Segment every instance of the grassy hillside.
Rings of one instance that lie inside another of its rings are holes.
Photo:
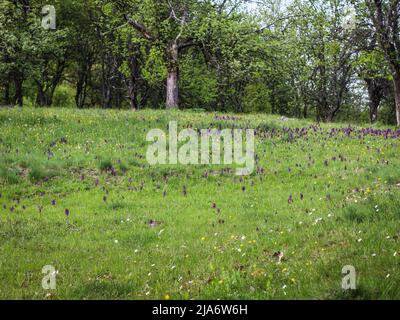
[[[335,299],[400,298],[400,131],[377,129],[350,128],[346,125],[318,125],[307,122],[263,115],[239,115],[232,117],[194,112],[73,110],[63,109],[2,109],[0,117],[0,298],[97,299],[242,299]],[[257,128],[256,143],[257,171],[250,177],[238,178],[225,166],[149,166],[145,158],[147,146],[146,135],[149,129],[158,128],[166,130],[169,120],[178,120],[179,127],[208,128]],[[341,289],[342,276],[341,271],[344,265],[353,265],[357,272],[357,291],[345,292]],[[42,289],[42,268],[47,264],[57,268],[57,290],[48,291]],[[281,262],[277,256],[278,251],[284,253]]]

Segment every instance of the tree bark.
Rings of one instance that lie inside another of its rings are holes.
[[[44,107],[44,106],[48,107],[52,105],[55,91],[62,79],[63,73],[66,67],[66,60],[57,61],[57,67],[54,74],[51,78],[43,80],[38,80],[37,82],[38,90],[37,97],[36,101],[39,106]]]
[[[86,102],[87,92],[87,88],[90,83],[91,74],[92,66],[92,56],[90,53],[88,56],[84,57],[84,60],[79,63],[78,75],[78,79],[76,85],[76,92],[75,99],[76,105],[78,108],[82,108],[85,106]]]
[[[10,81],[9,83],[10,78],[8,75],[8,80],[5,84],[4,95],[4,103],[5,105],[9,105],[11,104],[10,101]]]
[[[45,92],[45,91],[42,84],[40,83],[38,83],[38,90],[36,100],[37,105],[39,105],[41,107],[47,106],[48,104],[47,98]]]
[[[179,95],[178,84],[178,76],[179,72],[178,65],[178,56],[179,46],[175,40],[168,48],[168,74],[167,81],[166,104],[166,108],[171,109],[178,108],[178,103],[179,103],[178,99]]]
[[[328,106],[327,87],[326,71],[325,62],[325,55],[324,51],[318,54],[318,56],[321,62],[320,66],[318,66],[319,72],[321,79],[319,79],[318,89],[317,94],[318,92],[317,101],[317,112],[316,116],[317,118],[317,122],[326,121],[327,117]]]
[[[187,8],[185,8],[181,18],[177,19],[176,13],[174,9],[168,1],[171,10],[170,17],[180,22],[180,31],[176,37],[169,44],[166,49],[167,65],[168,74],[166,84],[167,89],[166,92],[166,108],[171,109],[178,108],[179,102],[179,91],[178,87],[179,75],[179,70],[178,61],[179,51],[199,44],[191,37],[185,40],[181,39],[185,26],[188,13]],[[130,18],[125,14],[124,17],[127,23],[140,33],[143,37],[149,41],[159,40],[142,24],[137,21]]]
[[[308,116],[308,104],[306,103],[304,103],[303,112],[303,117],[305,120]]]
[[[76,93],[75,98],[76,106],[79,108],[83,108],[85,104],[86,100],[86,92],[87,82],[87,78],[85,74],[81,74],[78,79],[76,86]]]
[[[396,74],[394,77],[394,90],[395,98],[396,110],[396,114],[397,126],[400,126],[400,73],[396,73]]]
[[[367,85],[367,87],[369,98],[369,103],[370,119],[371,123],[375,123],[378,119],[378,109],[383,97],[383,88],[380,82],[380,79],[372,79],[366,78],[365,81]]]
[[[371,6],[372,17],[378,36],[380,46],[384,52],[388,63],[391,65],[394,76],[393,82],[394,84],[394,89],[396,109],[396,118],[397,126],[400,126],[400,52],[399,23],[399,13],[400,1],[396,0],[391,1],[385,6],[383,0],[375,0],[369,3]]]
[[[18,77],[20,76],[16,77],[14,81],[15,85],[15,93],[14,100],[15,104],[21,107],[23,106],[23,81],[22,77]]]
[[[128,77],[124,77],[127,90],[127,97],[129,101],[130,109],[136,111],[138,108],[136,89],[136,84],[139,78],[139,64],[136,56],[134,51],[134,47],[132,41],[132,35],[129,34],[127,40],[127,45],[126,43],[128,54],[127,59],[130,70],[130,74]]]
[[[49,107],[51,106],[53,102],[53,98],[56,87],[48,88],[44,89],[43,84],[39,83],[37,84],[38,90],[36,100],[36,104],[41,107]]]

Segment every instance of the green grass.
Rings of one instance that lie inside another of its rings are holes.
[[[357,133],[329,135],[330,129],[343,126],[338,124],[323,125],[300,139],[282,131],[283,127],[306,127],[312,124],[304,120],[281,121],[280,117],[261,115],[237,115],[237,121],[224,120],[212,113],[165,111],[118,111],[27,108],[0,110],[0,299],[164,299],[167,295],[172,299],[400,299],[400,140],[369,136],[360,139]],[[242,179],[222,170],[227,166],[149,166],[145,159],[147,144],[145,138],[149,129],[158,128],[167,130],[169,120],[177,120],[180,128],[190,125],[195,128],[258,128],[278,133],[272,137],[265,135],[256,139],[257,166],[266,170]],[[357,291],[346,292],[341,289],[341,270],[344,265],[354,265],[357,272]],[[52,264],[58,271],[56,291],[42,290],[42,268]],[[285,255],[280,265],[274,255],[279,250]],[[160,225],[154,228],[149,227],[148,220],[160,221]],[[64,209],[71,211],[67,222]],[[290,194],[294,201],[288,204]]]

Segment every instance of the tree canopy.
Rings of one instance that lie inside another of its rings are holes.
[[[399,26],[400,0],[295,0],[291,1],[269,0],[250,1],[238,0],[56,0],[51,3],[40,0],[2,0],[0,7],[0,105],[64,106],[114,108],[197,108],[227,112],[255,112],[272,113],[296,117],[309,117],[319,121],[349,120],[376,121],[400,125],[400,52]],[[56,30],[43,28],[43,7],[49,4],[55,7]]]

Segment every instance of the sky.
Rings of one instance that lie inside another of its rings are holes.
[[[259,4],[263,2],[263,0],[258,0],[260,1],[254,0],[255,1],[250,0],[248,4],[244,5],[246,6],[248,10],[258,10],[260,6],[263,6]],[[271,0],[267,2],[273,3],[279,6],[283,9],[289,5],[292,1],[293,0],[277,0],[273,1]]]

